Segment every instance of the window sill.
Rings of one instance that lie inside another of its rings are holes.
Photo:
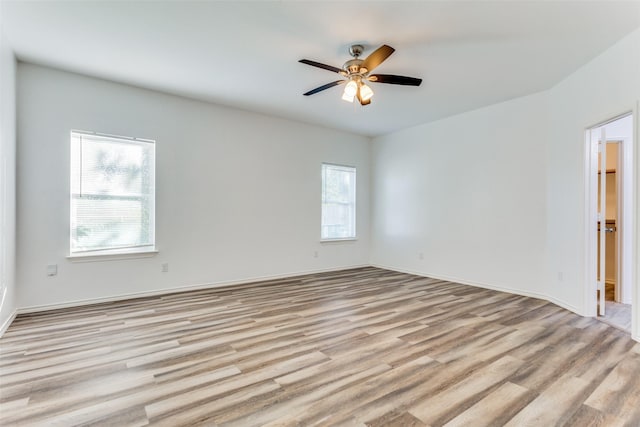
[[[321,244],[330,243],[328,244],[334,243],[353,242],[355,242],[359,239],[355,238],[336,238],[334,239],[321,239],[320,242]]]
[[[159,253],[154,247],[146,247],[144,248],[139,248],[126,250],[109,250],[90,252],[84,252],[68,255],[67,259],[72,262],[96,262],[116,260],[121,260],[153,257]]]

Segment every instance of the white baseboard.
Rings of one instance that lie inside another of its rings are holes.
[[[14,309],[12,313],[5,321],[1,326],[0,324],[0,338],[2,337],[8,328],[16,317],[18,313],[18,309]]]
[[[195,284],[170,288],[153,290],[141,292],[121,294],[112,296],[71,301],[62,303],[17,308],[17,314],[24,314],[87,305],[125,300],[135,298],[149,297],[180,292],[238,285],[288,278],[305,275],[367,267],[373,267],[442,280],[509,293],[546,300],[575,313],[584,316],[578,308],[549,296],[533,292],[528,292],[516,289],[467,280],[449,276],[436,275],[378,264],[363,264],[324,269],[303,271],[267,276],[259,276],[233,281],[225,281],[202,284]]]
[[[12,314],[0,327],[0,338],[3,335],[18,314],[23,314],[95,304],[125,300],[135,298],[149,297],[187,291],[216,288],[289,278],[298,276],[368,267],[375,267],[388,270],[457,283],[519,295],[545,300],[582,316],[591,317],[584,314],[575,306],[544,294],[524,291],[517,289],[461,279],[456,277],[436,275],[378,264],[363,264],[324,269],[303,271],[267,276],[261,276],[232,281],[225,281],[203,284],[195,284],[171,288],[124,294],[107,297],[79,300],[63,303],[27,307],[15,309]],[[640,336],[632,335],[633,340],[640,342]]]
[[[372,264],[373,267],[385,269],[414,275],[463,284],[471,286],[504,292],[529,297],[545,300],[582,316],[589,317],[582,313],[577,307],[544,294],[524,291],[507,287],[491,285],[486,283],[471,281],[454,277],[438,275],[403,269],[377,264]]]
[[[113,296],[78,300],[62,303],[40,305],[18,308],[16,314],[25,314],[88,305],[118,301],[136,298],[150,297],[188,291],[198,290],[255,283],[266,281],[290,278],[299,276],[352,269],[358,268],[369,267],[369,264],[345,266],[324,269],[303,271],[267,276],[259,276],[233,281],[225,281],[202,284],[195,284],[163,289],[152,290],[148,291],[115,295]]]

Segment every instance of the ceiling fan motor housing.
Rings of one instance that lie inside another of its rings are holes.
[[[361,64],[365,61],[356,58],[356,59],[349,60],[343,64],[343,69],[346,71],[351,75],[352,74],[362,74],[367,71],[366,70],[366,69],[361,68]]]
[[[364,74],[368,70],[362,69],[361,71],[361,65],[364,61],[358,58],[364,52],[364,45],[356,44],[349,47],[349,53],[354,59],[348,61],[343,65],[343,69],[350,74]]]

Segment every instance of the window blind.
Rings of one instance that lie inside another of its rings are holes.
[[[322,240],[356,238],[356,169],[352,167],[328,164],[322,164],[322,204],[321,237]]]
[[[71,253],[103,250],[131,248],[154,245],[155,195],[155,141],[115,137],[78,132],[71,132]]]

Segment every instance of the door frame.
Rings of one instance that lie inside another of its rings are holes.
[[[631,282],[632,302],[632,338],[640,341],[638,310],[640,306],[640,293],[635,278],[640,276],[640,267],[638,262],[633,262],[636,258],[638,239],[636,233],[638,221],[640,221],[637,205],[639,188],[637,184],[638,171],[637,166],[640,162],[640,150],[636,149],[634,141],[638,141],[638,105],[632,109],[614,116],[607,120],[585,128],[585,174],[584,178],[585,186],[585,249],[586,283],[584,296],[585,310],[587,316],[597,316],[597,260],[598,249],[597,244],[598,150],[597,143],[591,143],[591,130],[605,125],[632,114],[632,139],[611,138],[611,141],[620,141],[619,149],[621,174],[623,178],[622,189],[619,199],[623,204],[618,212],[618,220],[621,225],[617,247],[623,250],[618,253],[619,268],[618,272],[618,280],[625,280]]]
[[[632,134],[633,140],[631,144],[633,151],[631,170],[631,178],[635,187],[629,190],[633,196],[633,200],[627,201],[632,205],[633,214],[631,218],[630,231],[632,238],[630,245],[631,259],[635,266],[635,270],[631,268],[632,298],[633,302],[632,307],[632,338],[640,343],[640,285],[636,282],[640,275],[640,263],[637,258],[638,252],[638,224],[640,224],[640,211],[638,208],[638,201],[640,198],[640,186],[637,184],[639,175],[638,168],[640,164],[640,149],[637,149],[637,145],[640,140],[640,120],[639,116],[640,108],[640,100],[638,100],[632,110],[633,118],[633,130]]]

